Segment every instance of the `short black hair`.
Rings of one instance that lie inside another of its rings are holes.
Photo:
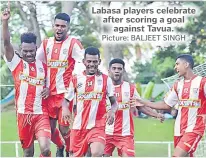
[[[182,59],[189,63],[190,66],[193,70],[194,65],[194,61],[192,56],[189,54],[183,54],[179,55],[176,59]]]
[[[66,23],[70,23],[70,16],[68,14],[64,13],[58,13],[55,17],[55,19],[53,20],[60,19],[66,21],[68,22]]]
[[[86,48],[85,50],[84,57],[86,57],[86,54],[93,55],[98,55],[99,59],[100,57],[100,52],[98,48],[94,47],[91,46],[91,47]]]
[[[111,60],[109,64],[109,68],[113,65],[111,64],[119,63],[117,64],[122,64],[124,69],[125,65],[125,63],[122,59],[118,58],[115,58]]]
[[[36,44],[37,37],[34,33],[30,32],[26,32],[26,33],[21,34],[21,44],[24,43],[32,43]]]

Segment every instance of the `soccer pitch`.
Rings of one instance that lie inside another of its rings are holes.
[[[136,118],[134,119],[135,127],[135,141],[172,141],[173,139],[173,128],[174,120],[165,120],[165,122],[161,124],[158,120],[154,119],[144,119]],[[17,129],[15,112],[5,112],[1,113],[1,141],[18,141],[18,136]],[[135,149],[137,158],[138,157],[167,157],[168,153],[168,148],[167,144],[136,144]],[[15,157],[15,144],[1,144],[1,157]],[[39,147],[37,143],[35,146],[35,156],[39,157]],[[52,144],[52,156],[55,156],[56,148],[54,144]],[[19,145],[19,156],[22,156],[22,150],[20,144]],[[117,156],[115,151],[114,157],[115,156]],[[171,148],[173,149],[173,145]]]

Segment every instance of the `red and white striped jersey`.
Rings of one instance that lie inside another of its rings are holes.
[[[115,115],[115,120],[113,124],[111,125],[106,124],[106,128],[105,130],[106,134],[111,135],[125,136],[132,135],[133,137],[134,133],[134,126],[132,112],[131,114],[130,109],[129,102],[130,98],[138,98],[140,97],[134,85],[127,82],[123,81],[121,85],[115,85],[115,95],[118,102],[119,108]]]
[[[54,37],[50,37],[49,39],[45,39],[42,43],[40,47],[37,51],[37,59],[47,63],[48,73],[47,81],[47,85],[50,89],[50,93],[51,95],[60,94],[66,92],[66,87],[68,87],[69,81],[70,78],[74,69],[76,63],[81,61],[84,57],[83,48],[80,42],[76,39],[69,36],[63,41],[56,41]]]
[[[177,103],[178,105],[178,113],[175,124],[174,133],[175,136],[180,136],[188,132],[194,132],[202,135],[204,132],[205,126],[203,122],[203,118],[197,115],[206,114],[206,78],[200,77],[201,76],[196,76],[189,80],[185,80],[183,79],[175,83],[173,87],[168,93],[164,99],[165,103],[172,107],[174,107]]]
[[[46,86],[46,80],[45,82],[47,72],[46,65],[39,60],[37,60],[33,63],[29,63],[25,61],[20,58],[14,53],[14,56],[11,62],[8,62],[5,56],[3,57],[12,73],[13,79],[14,77],[15,91],[15,102],[17,110],[18,113],[27,114],[40,114],[47,113],[46,100],[41,97],[41,93]]]
[[[65,98],[70,101],[75,98],[74,97],[76,93],[76,103],[77,107],[75,115],[72,129],[79,129],[77,130],[86,129],[90,129],[94,127],[106,126],[105,125],[106,121],[103,117],[106,113],[106,98],[109,97],[114,96],[114,86],[113,86],[111,78],[104,74],[98,76],[96,75],[86,75],[85,72],[84,72],[77,75],[73,75],[72,79],[69,85],[69,87],[67,93],[65,93]]]

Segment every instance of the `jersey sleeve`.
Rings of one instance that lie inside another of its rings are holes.
[[[75,95],[75,86],[72,78],[74,77],[72,77],[69,83],[69,85],[66,92],[64,96],[65,98],[66,99],[70,101],[72,101],[74,99]]]
[[[84,58],[84,50],[82,45],[80,41],[76,39],[75,38],[75,42],[73,46],[72,53],[72,57],[76,62],[81,63],[83,58]]]
[[[109,77],[108,76],[107,83],[107,96],[110,97],[114,96],[114,90],[115,90],[114,86],[112,82],[112,79]]]
[[[165,96],[164,101],[165,103],[171,107],[176,107],[174,106],[178,104],[178,99],[179,101],[177,93],[175,89],[175,86],[173,86],[171,90],[168,92],[167,93]]]
[[[43,41],[40,46],[37,50],[36,55],[36,59],[37,59],[45,63],[46,63],[45,54],[44,50]]]
[[[14,54],[14,55],[11,61],[8,61],[5,55],[4,54],[4,59],[6,63],[7,64],[9,69],[12,71],[14,71],[22,59],[15,53]]]
[[[140,96],[135,87],[134,92],[134,93],[132,97],[132,98],[136,98],[140,99]]]

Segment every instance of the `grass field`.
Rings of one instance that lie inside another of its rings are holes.
[[[154,119],[140,119],[136,118],[135,121],[135,140],[138,141],[172,141],[173,139],[173,126],[174,120],[167,120],[163,123],[160,123],[158,120]],[[11,112],[3,112],[1,115],[1,141],[17,141],[18,139],[17,129],[16,125],[16,121],[15,112],[9,111]],[[136,144],[135,148],[137,157],[167,157],[167,154],[168,148],[166,144]],[[13,144],[1,144],[1,157],[14,157],[15,155],[15,145]],[[36,149],[35,154],[35,156],[39,157],[39,149],[38,144],[36,144],[35,149]],[[56,150],[54,145],[52,145],[52,156],[56,156],[55,155]],[[19,156],[23,155],[22,154],[22,150],[20,144],[19,146]]]

